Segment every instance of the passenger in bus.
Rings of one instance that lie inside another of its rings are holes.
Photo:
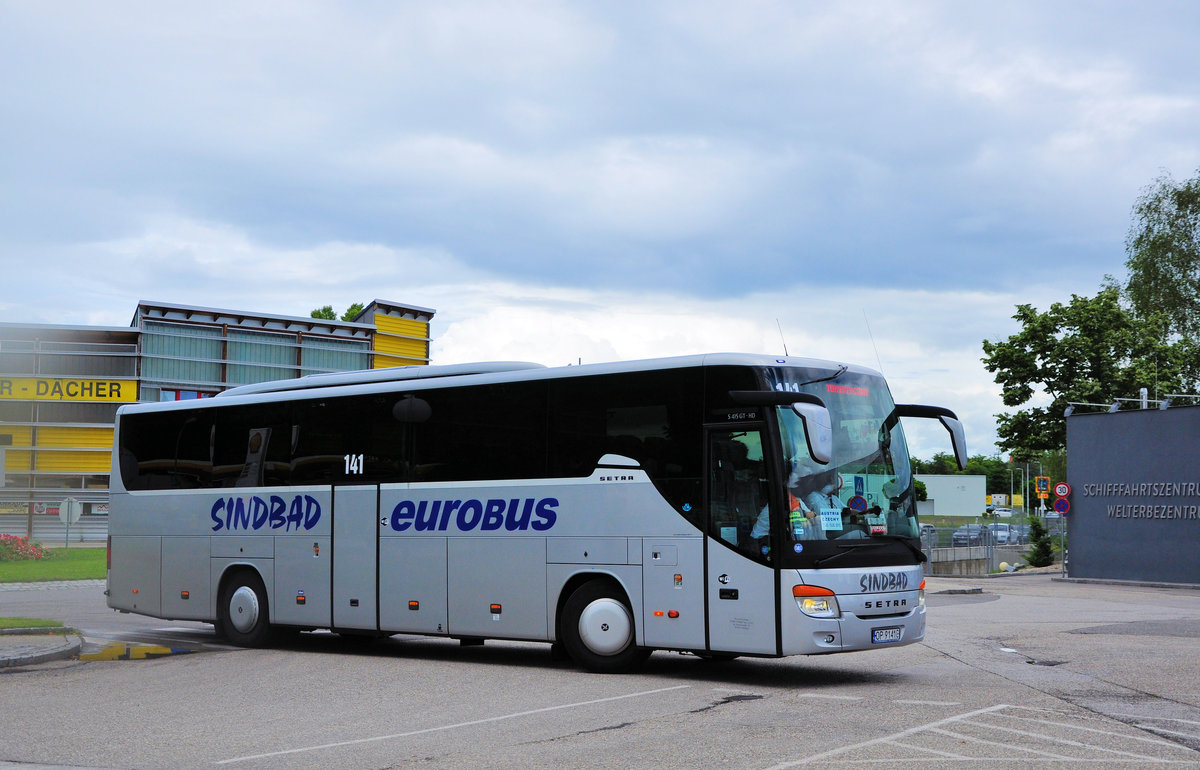
[[[888,501],[888,510],[886,514],[887,533],[915,537],[918,533],[914,509],[909,499],[908,490],[902,488],[898,478],[892,478],[882,487],[882,493]]]

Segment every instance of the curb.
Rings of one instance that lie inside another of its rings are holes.
[[[82,634],[77,629],[66,627],[51,627],[49,628],[24,628],[0,630],[0,640],[15,637],[34,637],[39,641],[54,638],[61,640],[58,644],[42,644],[14,645],[14,649],[7,650],[0,644],[0,669],[31,665],[74,657],[80,654],[82,646]]]

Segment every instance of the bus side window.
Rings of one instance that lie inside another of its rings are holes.
[[[428,417],[407,426],[412,432],[413,481],[460,481],[544,478],[547,474],[546,389],[542,383],[530,383],[523,387],[506,384],[424,391],[420,395],[428,405]]]
[[[171,436],[174,440],[174,450],[172,454],[168,487],[185,489],[206,487],[211,483],[212,467],[211,441],[212,433],[212,426],[206,415],[186,417]]]
[[[359,420],[353,411],[358,402],[354,399],[344,399],[340,402],[317,400],[296,404],[295,423],[300,426],[292,454],[290,471],[292,484],[334,483],[345,479],[346,455],[353,452],[350,441],[360,433],[356,429]]]

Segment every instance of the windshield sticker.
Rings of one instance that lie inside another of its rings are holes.
[[[841,531],[843,528],[841,510],[834,508],[822,508],[820,511],[820,517],[822,526],[825,531]]]

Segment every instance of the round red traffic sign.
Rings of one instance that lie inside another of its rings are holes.
[[[1054,486],[1054,493],[1059,497],[1065,497],[1069,496],[1071,492],[1071,488],[1069,484],[1065,482],[1057,482]]]
[[[1070,508],[1070,504],[1068,500],[1061,498],[1054,502],[1053,506],[1054,510],[1061,514],[1067,514]]]

